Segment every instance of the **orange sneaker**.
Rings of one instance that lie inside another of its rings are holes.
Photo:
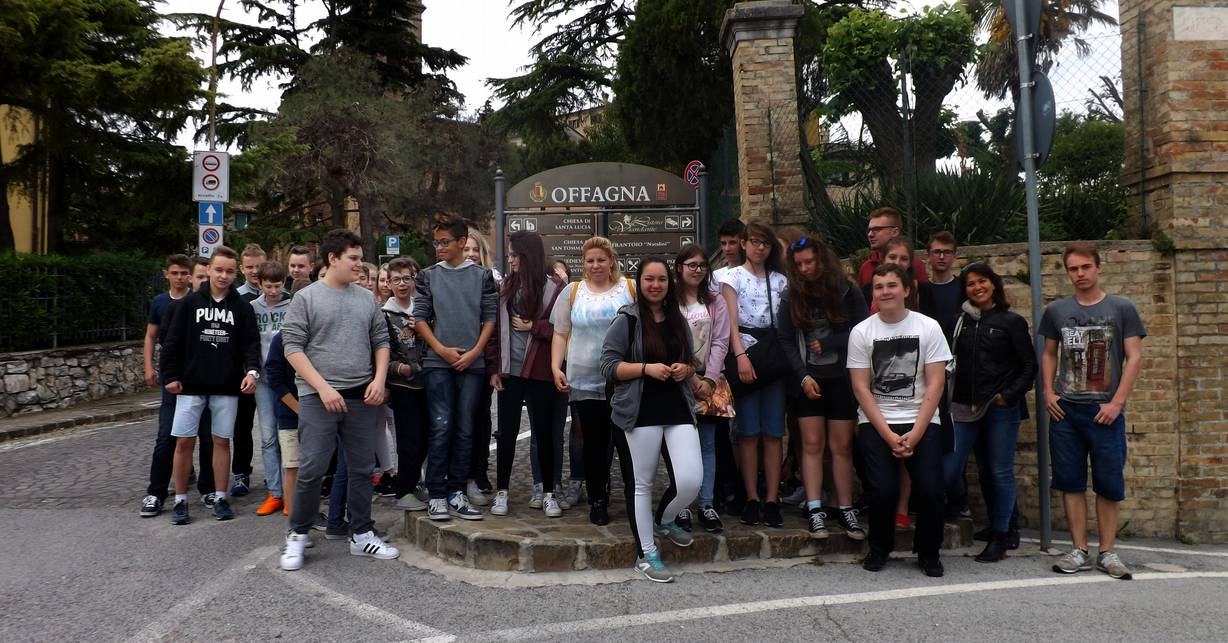
[[[270,515],[284,508],[282,499],[274,496],[270,495],[257,510],[256,513],[259,516],[265,516]]]

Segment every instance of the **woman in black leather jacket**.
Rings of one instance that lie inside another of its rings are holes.
[[[987,546],[976,558],[979,562],[997,562],[1005,556],[1010,518],[1016,502],[1016,486],[1014,474],[1014,454],[1026,393],[1032,387],[1038,367],[1026,319],[1009,310],[1001,278],[985,263],[974,263],[964,268],[961,277],[966,300],[953,337],[954,372],[951,387],[951,414],[954,421],[955,449],[945,457],[944,467],[948,488],[960,479],[976,440],[986,440],[992,497],[985,500],[989,508],[992,533]]]

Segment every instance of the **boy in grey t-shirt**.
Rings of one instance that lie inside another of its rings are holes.
[[[326,277],[296,293],[282,326],[285,359],[295,371],[299,398],[299,421],[300,463],[288,533],[280,564],[285,571],[301,569],[310,531],[319,510],[321,483],[339,438],[345,452],[348,475],[347,504],[350,516],[350,554],[388,560],[397,558],[400,552],[376,535],[371,515],[373,489],[370,474],[374,466],[375,445],[385,396],[384,386],[389,362],[388,328],[371,292],[355,284],[362,269],[362,239],[346,228],[328,232],[319,249],[329,268]]]
[[[1123,407],[1141,371],[1141,342],[1146,333],[1135,306],[1126,298],[1106,294],[1099,285],[1100,257],[1096,248],[1088,243],[1075,243],[1067,247],[1062,259],[1075,290],[1074,296],[1058,300],[1047,306],[1038,331],[1046,340],[1042,362],[1044,403],[1052,417],[1050,425],[1050,449],[1053,461],[1053,487],[1063,492],[1063,500],[1075,548],[1053,566],[1054,572],[1067,573],[1090,570],[1086,501],[1087,467],[1090,458],[1100,536],[1099,551],[1095,566],[1114,578],[1131,579],[1131,573],[1113,550],[1119,517],[1118,505],[1125,497],[1124,467],[1127,453]]]

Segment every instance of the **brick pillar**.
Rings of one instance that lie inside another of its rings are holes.
[[[809,219],[803,201],[803,180],[801,169],[795,58],[793,41],[798,21],[805,9],[786,0],[740,2],[726,12],[721,29],[721,38],[729,50],[732,61],[741,212],[741,219],[780,225],[803,224]]]
[[[1121,0],[1120,9],[1127,160],[1122,182],[1129,187],[1128,208],[1136,230],[1166,234],[1174,243],[1174,307],[1177,336],[1178,399],[1176,412],[1179,430],[1176,532],[1199,541],[1228,541],[1228,285],[1228,132],[1228,0]]]

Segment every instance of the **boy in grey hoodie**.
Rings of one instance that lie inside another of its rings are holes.
[[[255,397],[258,424],[260,428],[262,461],[264,466],[269,496],[257,510],[257,515],[262,516],[270,515],[283,509],[283,482],[276,413],[277,397],[266,379],[257,382]],[[267,261],[260,265],[257,273],[262,292],[251,304],[254,311],[261,344],[260,356],[262,367],[267,358],[271,340],[280,330],[290,305],[290,294],[284,292],[282,287],[286,273],[285,267],[278,262]]]
[[[482,519],[482,513],[470,504],[465,492],[473,440],[474,417],[485,379],[484,347],[493,333],[497,303],[497,293],[492,272],[465,259],[462,251],[469,232],[467,225],[459,218],[439,220],[434,226],[433,241],[439,262],[418,273],[413,309],[417,333],[427,346],[423,361],[423,376],[428,394],[430,424],[426,484],[429,492],[428,517],[434,520],[446,520],[453,516],[470,520]]]

